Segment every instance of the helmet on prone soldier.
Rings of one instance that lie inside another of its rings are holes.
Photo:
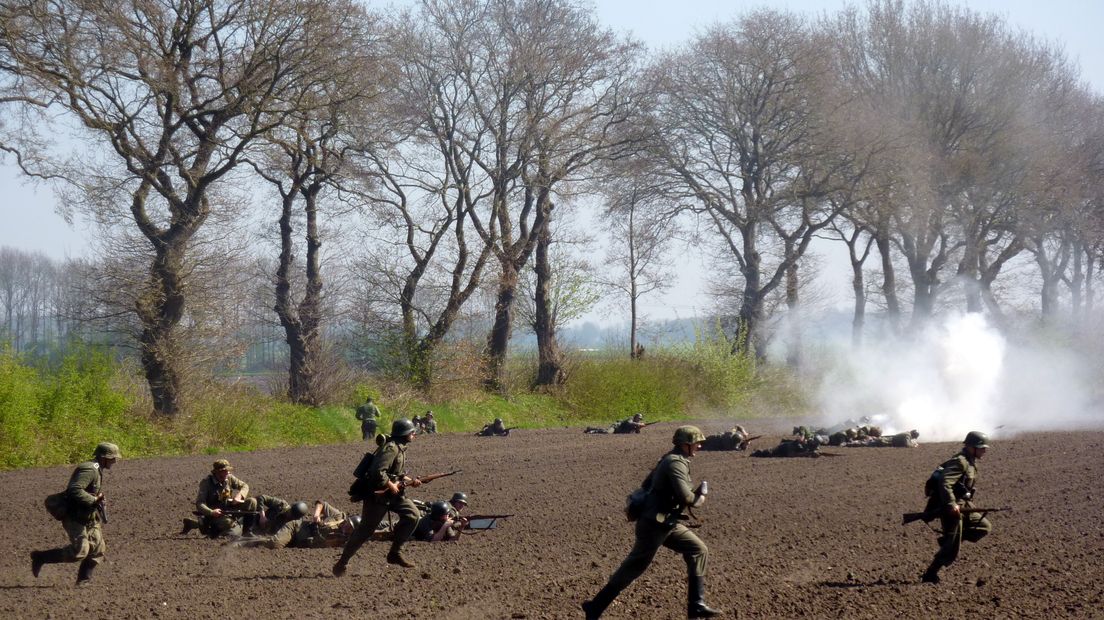
[[[439,500],[440,501],[434,501],[430,506],[430,518],[433,520],[440,520],[447,516],[449,512],[447,502]]]
[[[303,517],[307,515],[309,509],[307,503],[300,501],[292,505],[290,511],[293,519],[298,519]]]
[[[455,492],[449,501],[454,504],[459,502],[465,504],[465,505],[469,503],[467,495],[463,492]]]

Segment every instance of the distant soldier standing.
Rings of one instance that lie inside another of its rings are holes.
[[[375,438],[378,430],[378,420],[380,416],[380,411],[374,403],[370,395],[364,404],[360,405],[356,410],[355,415],[356,419],[361,420],[362,439],[366,440],[370,438]]]
[[[393,541],[386,562],[409,568],[415,566],[401,555],[401,548],[413,532],[420,517],[417,506],[404,494],[405,486],[417,487],[421,485],[420,480],[405,477],[405,456],[409,443],[416,437],[415,427],[409,419],[404,418],[393,421],[390,435],[374,454],[363,459],[355,473],[358,478],[364,478],[368,484],[368,495],[363,498],[362,520],[350,537],[332,570],[335,577],[345,574],[348,561],[371,536],[388,511],[398,515],[398,521],[393,530]]]
[[[70,541],[69,545],[49,550],[31,552],[32,572],[37,579],[43,565],[48,563],[79,562],[77,581],[78,587],[89,584],[94,569],[103,559],[106,549],[101,526],[106,521],[105,498],[102,488],[103,481],[102,472],[110,468],[122,456],[116,444],[103,442],[97,445],[94,451],[93,460],[79,464],[72,474],[63,496],[58,498],[64,506],[62,525]]]
[[[943,533],[938,540],[939,548],[926,572],[922,576],[922,582],[937,583],[941,580],[937,574],[941,568],[955,562],[963,539],[976,543],[991,531],[991,523],[979,513],[961,514],[961,508],[970,507],[977,476],[976,461],[984,455],[989,446],[987,434],[977,431],[971,431],[966,435],[962,451],[938,467],[929,479],[925,489],[929,497],[924,513],[932,518],[940,516]]]
[[[437,434],[437,423],[435,419],[433,411],[427,411],[422,420],[422,429],[427,434]]]
[[[687,564],[688,576],[687,609],[688,618],[708,618],[720,615],[720,611],[708,607],[704,601],[704,582],[707,560],[707,547],[696,534],[680,522],[684,518],[682,512],[685,508],[702,506],[705,498],[704,493],[693,490],[689,470],[690,461],[700,448],[705,436],[695,426],[682,426],[675,431],[672,450],[662,458],[651,473],[646,502],[635,527],[636,541],[629,554],[593,599],[582,604],[587,620],[596,620],[620,593],[646,570],[660,547],[664,546],[682,554]]]

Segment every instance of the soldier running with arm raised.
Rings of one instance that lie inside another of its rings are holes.
[[[681,426],[674,433],[672,450],[663,457],[652,472],[646,502],[635,526],[636,539],[632,550],[594,598],[581,604],[588,620],[597,620],[615,598],[647,569],[660,547],[665,546],[683,555],[688,572],[687,610],[688,618],[709,618],[721,614],[704,602],[704,583],[707,561],[707,548],[698,536],[681,522],[683,509],[701,506],[705,498],[704,490],[697,492],[693,489],[689,469],[690,461],[700,449],[704,436],[698,428],[693,426]]]

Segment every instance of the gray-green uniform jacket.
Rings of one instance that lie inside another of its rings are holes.
[[[266,546],[276,549],[285,547],[304,548],[335,547],[343,545],[346,538],[340,534],[340,523],[346,519],[346,514],[326,502],[322,502],[322,511],[319,522],[315,522],[311,519],[307,518],[296,519],[285,524],[267,541]]]
[[[67,520],[85,524],[98,523],[97,496],[101,491],[102,478],[99,463],[95,461],[90,461],[79,464],[72,474],[66,489],[66,499],[68,503],[68,513]]]
[[[933,476],[938,481],[933,486],[926,510],[930,514],[935,514],[951,508],[957,504],[967,504],[972,496],[977,477],[977,468],[969,460],[964,451],[956,455],[939,466]]]
[[[689,459],[677,451],[673,450],[662,458],[651,475],[651,489],[640,519],[647,519],[662,523],[674,523],[687,505],[693,502],[695,497],[689,472]]]
[[[224,508],[226,501],[240,493],[242,497],[247,497],[249,490],[249,485],[233,475],[228,475],[225,483],[221,483],[211,474],[201,481],[195,504],[196,510],[205,516],[210,516],[214,509]]]

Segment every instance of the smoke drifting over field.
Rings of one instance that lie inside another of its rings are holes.
[[[1025,430],[1061,430],[1102,427],[1104,415],[1092,404],[1086,367],[1073,352],[1053,346],[1032,346],[1010,343],[979,314],[950,316],[941,323],[932,325],[916,338],[868,343],[859,350],[830,356],[832,367],[826,371],[817,396],[824,425],[869,415],[889,433],[918,429],[921,441],[958,441],[970,430],[983,430],[995,437],[1006,437]]]

